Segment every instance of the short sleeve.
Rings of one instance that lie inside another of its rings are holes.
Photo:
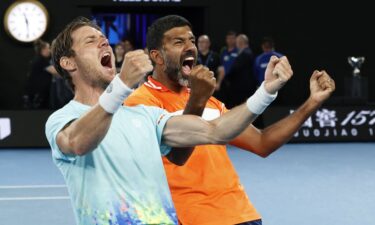
[[[148,109],[149,113],[152,113],[152,117],[154,121],[156,128],[157,141],[158,141],[160,147],[160,151],[163,156],[167,155],[170,152],[171,148],[171,147],[163,143],[163,139],[162,137],[164,128],[166,124],[166,123],[174,114],[169,113],[165,110],[160,108],[154,107],[150,107],[144,106]]]
[[[157,121],[157,136],[160,147],[161,154],[164,156],[168,154],[170,152],[171,148],[171,147],[167,145],[162,142],[162,137],[163,131],[167,121],[174,115],[169,113],[166,111],[164,111],[159,117]]]
[[[73,155],[68,155],[63,153],[59,148],[56,141],[57,135],[68,123],[78,118],[80,116],[76,116],[69,113],[62,113],[58,111],[56,113],[52,114],[49,118],[46,123],[45,132],[46,136],[51,148],[53,158],[57,160],[71,161],[75,160],[75,156]]]

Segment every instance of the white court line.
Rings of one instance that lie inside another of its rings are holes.
[[[0,201],[24,201],[41,200],[70,200],[69,196],[53,196],[49,197],[16,197],[0,198]]]
[[[26,189],[47,188],[66,188],[66,185],[19,185],[17,186],[0,186],[0,189]]]

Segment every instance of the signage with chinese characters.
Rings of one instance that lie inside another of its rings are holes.
[[[294,135],[291,142],[308,142],[331,141],[333,142],[338,141],[375,141],[375,107],[322,107],[306,120],[302,126]],[[282,107],[274,107],[266,111],[263,117],[265,125],[269,125],[294,112],[294,109]]]

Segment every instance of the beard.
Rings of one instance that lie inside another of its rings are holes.
[[[197,54],[192,51],[189,51],[182,55],[181,56],[180,60],[176,62],[176,59],[172,57],[168,57],[166,53],[162,51],[163,58],[165,63],[164,73],[167,74],[168,78],[173,81],[178,82],[181,86],[185,86],[185,87],[189,86],[189,81],[188,76],[183,74],[182,71],[182,63],[184,59],[191,56],[197,59]],[[196,61],[195,59],[194,65],[196,65]]]
[[[184,76],[181,71],[181,63],[179,62],[175,62],[170,58],[164,55],[164,59],[165,65],[164,73],[167,75],[170,80],[177,82],[182,86],[188,86],[189,82],[188,81],[188,77]]]
[[[93,87],[98,87],[104,90],[106,89],[110,82],[109,80],[104,79],[104,76],[100,70],[90,65],[92,64],[85,63],[79,60],[76,61],[80,68],[81,72],[80,72],[84,80],[88,83]]]

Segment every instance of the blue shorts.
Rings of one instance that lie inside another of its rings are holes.
[[[260,219],[258,220],[250,221],[238,224],[236,225],[262,225],[262,220]],[[181,225],[183,224],[179,222],[179,225]]]
[[[250,221],[238,224],[236,225],[262,225],[262,220],[260,219],[258,220]]]

